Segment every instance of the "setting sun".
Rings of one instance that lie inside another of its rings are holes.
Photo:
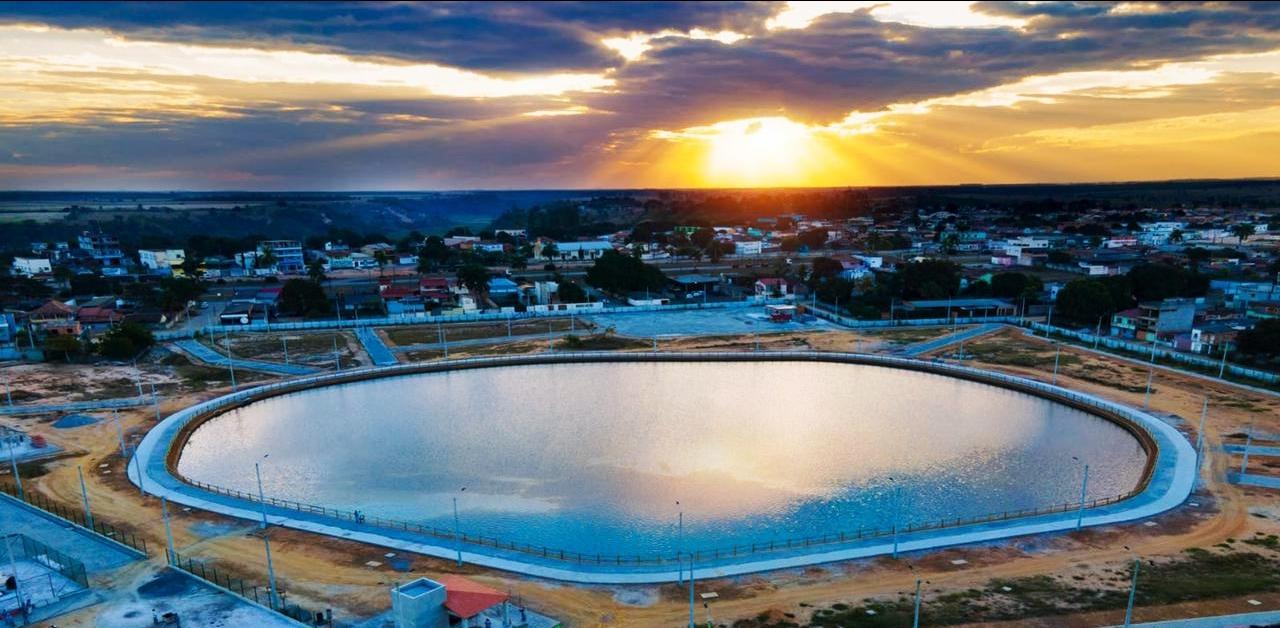
[[[705,126],[688,128],[678,132],[659,132],[655,137],[676,143],[692,151],[678,160],[706,185],[719,186],[793,186],[812,185],[832,163],[830,151],[819,136],[822,131],[781,117],[763,117],[727,121]]]

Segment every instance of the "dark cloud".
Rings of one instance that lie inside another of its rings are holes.
[[[1026,28],[929,28],[876,21],[867,11],[826,15],[804,29],[779,31],[726,46],[715,42],[670,38],[654,41],[655,47],[642,59],[617,71],[621,91],[598,97],[592,104],[621,113],[621,118],[643,124],[671,124],[675,118],[693,118],[696,124],[735,117],[783,113],[804,121],[830,122],[853,110],[874,110],[894,102],[909,102],[991,87],[1032,75],[1076,71],[1142,67],[1157,62],[1203,58],[1208,55],[1280,49],[1280,11],[1247,5],[1174,4],[1159,14],[1109,14],[1105,5],[1069,3],[982,7],[1032,19]]]
[[[766,2],[586,2],[441,2],[419,3],[383,2],[0,2],[0,22],[38,22],[68,28],[101,28],[138,38],[191,43],[253,44],[274,47],[288,46],[438,63],[462,68],[501,71],[599,70],[619,63],[617,54],[598,43],[603,34],[643,31],[737,28],[751,31],[779,7]]]

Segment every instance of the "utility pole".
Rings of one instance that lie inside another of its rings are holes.
[[[11,571],[14,575],[15,585],[15,600],[22,613],[23,621],[27,620],[26,602],[23,596],[21,579],[17,577],[17,569],[15,560],[10,542],[10,537],[6,536],[5,539],[6,550],[8,555]]]
[[[116,425],[121,457],[126,457],[126,448],[123,436],[122,426],[117,409],[112,409],[113,417]]]
[[[238,389],[235,374],[232,354],[231,351],[231,344],[229,338],[229,333],[224,325],[224,342],[227,344],[225,348],[227,360],[233,392],[238,392]]]
[[[689,554],[690,562],[689,577],[688,581],[689,595],[689,628],[695,628],[695,619],[694,615],[695,611],[694,592],[694,556],[692,552]]]
[[[454,531],[454,537],[457,556],[457,566],[461,567],[463,563],[462,556],[462,538],[460,532],[460,524],[458,510],[458,497],[454,494],[453,499]],[[461,493],[467,489],[463,486],[458,493]]]
[[[1061,343],[1055,343],[1056,345],[1054,368],[1052,381],[1053,385],[1057,385],[1058,381],[1058,376],[1060,360],[1061,347]]]
[[[162,515],[165,529],[168,553],[168,563],[172,565],[177,559],[171,527],[169,513],[167,507],[167,500],[164,496],[161,497]]]
[[[89,529],[95,529],[88,496],[81,466],[77,465],[77,470],[82,496],[82,501],[85,514],[85,520]]]
[[[1132,621],[1132,617],[1140,566],[1140,560],[1135,557],[1132,575],[1132,581],[1125,613],[1123,628],[1130,628]]]
[[[261,475],[259,462],[255,462],[255,472],[259,495],[260,508],[262,517],[260,528],[265,529],[268,525],[266,505],[265,497]]]
[[[280,607],[280,598],[278,593],[268,535],[264,532],[262,538],[263,538],[265,554],[269,579],[269,591],[271,606],[273,610]]]
[[[1201,458],[1203,451],[1203,446],[1205,439],[1205,425],[1207,416],[1208,396],[1206,395],[1203,402],[1196,443],[1195,448],[1197,459],[1197,470],[1201,462]]]
[[[912,628],[919,628],[921,604],[921,588],[922,580],[917,577],[915,584],[915,592],[913,618]]]
[[[1081,489],[1080,501],[1076,526],[1077,531],[1082,528],[1083,519],[1087,497],[1087,492],[1089,472],[1089,465],[1086,463],[1084,467]]]
[[[1244,474],[1247,473],[1249,455],[1254,428],[1251,423],[1246,438],[1246,442],[1243,451],[1243,457],[1240,474]]]
[[[24,500],[25,496],[18,466],[12,440],[13,436],[6,436],[11,464],[12,471],[14,476],[19,499]]]
[[[285,364],[288,365],[290,361],[287,344],[287,337],[283,335],[281,339],[283,344],[284,358]]]
[[[159,422],[161,418],[160,414],[160,407],[158,403],[158,398],[156,388],[154,383],[149,383],[151,390],[151,395],[154,408],[156,421]]]
[[[1228,345],[1225,343],[1223,343],[1223,350],[1221,362],[1218,376],[1221,380],[1224,376],[1227,363]]]

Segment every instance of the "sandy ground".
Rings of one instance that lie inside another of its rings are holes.
[[[990,579],[1070,572],[1100,586],[1115,586],[1115,570],[1124,569],[1133,551],[1147,559],[1175,556],[1189,547],[1210,547],[1229,538],[1247,538],[1256,532],[1280,534],[1280,492],[1232,486],[1221,480],[1234,458],[1210,450],[1200,509],[1187,506],[1160,518],[1157,526],[1131,525],[908,556],[904,560],[876,559],[715,581],[697,587],[721,594],[713,609],[719,623],[766,614],[792,613],[802,620],[816,607],[908,593],[918,573],[930,581],[929,595],[985,586]],[[277,574],[291,598],[321,608],[332,605],[337,618],[348,621],[372,617],[388,608],[388,589],[397,581],[455,570],[445,561],[413,556],[408,572],[391,569],[387,549],[277,528],[270,532]],[[70,430],[54,430],[35,418],[22,420],[71,450],[86,452],[79,458],[48,463],[49,473],[31,482],[40,492],[68,504],[79,504],[75,464],[98,471],[86,475],[96,515],[117,525],[132,525],[156,548],[164,547],[158,500],[141,498],[123,475],[113,427],[109,422]],[[686,621],[687,597],[674,587],[589,587],[564,585],[464,566],[461,571],[500,590],[508,590],[532,608],[565,620],[568,625],[678,626]],[[1156,410],[1184,417],[1190,433],[1198,422],[1203,397],[1209,396],[1208,442],[1213,445],[1253,424],[1258,429],[1280,434],[1280,400],[1227,385],[1157,371],[1150,405]],[[174,509],[174,534],[182,555],[214,560],[220,568],[265,583],[262,542],[253,524],[209,514]],[[1141,406],[1147,370],[1066,347],[1059,375],[1062,384]],[[997,357],[1006,353],[1023,356],[1023,365],[996,364],[977,359],[971,363],[1046,380],[1051,378],[1053,347],[1012,330],[981,340]],[[866,350],[889,347],[882,337],[841,331],[762,336],[760,349]],[[20,385],[52,400],[71,394],[49,380],[110,381],[130,374],[119,367],[101,369],[27,366]],[[1265,604],[1256,608],[1239,599],[1137,610],[1138,619],[1149,620],[1222,612],[1243,612],[1280,606],[1280,595],[1251,595]],[[752,350],[753,338],[707,337],[662,341],[664,350]],[[163,397],[165,413],[216,392],[183,390],[160,364],[147,364],[141,376],[168,382],[174,388]],[[1021,625],[1086,626],[1119,622],[1120,612],[1032,619]],[[154,423],[152,408],[121,413],[131,432],[140,433]],[[489,351],[545,350],[543,343],[515,343]],[[959,568],[949,561],[961,558],[969,562]]]

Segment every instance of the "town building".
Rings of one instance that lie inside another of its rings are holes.
[[[12,273],[29,277],[40,275],[52,274],[52,265],[50,259],[39,257],[26,257],[20,256],[14,258],[12,266]]]
[[[185,261],[185,251],[181,249],[140,249],[138,252],[140,265],[152,274],[171,276],[183,276],[182,266]]]
[[[121,267],[124,263],[124,257],[118,239],[100,231],[96,232],[85,231],[78,238],[79,248],[89,256],[94,262],[103,267]]]

